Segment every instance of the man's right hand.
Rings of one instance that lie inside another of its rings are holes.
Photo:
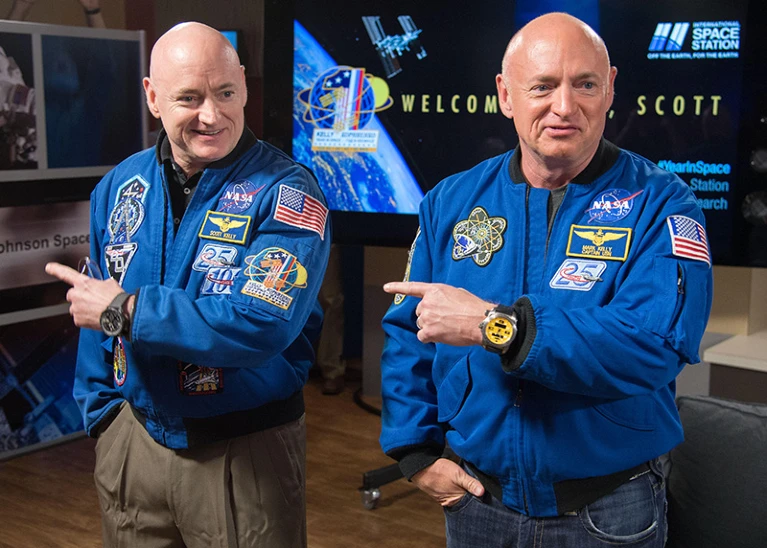
[[[457,463],[445,458],[440,458],[431,465],[416,474],[410,479],[415,485],[445,507],[453,506],[468,492],[480,498],[484,493],[484,488],[478,480],[465,472]]]

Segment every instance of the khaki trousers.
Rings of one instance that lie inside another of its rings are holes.
[[[284,548],[306,547],[305,486],[305,417],[282,426],[192,449],[171,450],[155,442],[134,416],[129,405],[123,404],[119,414],[97,440],[94,477],[101,505],[104,547],[113,548],[242,548],[249,547]]]

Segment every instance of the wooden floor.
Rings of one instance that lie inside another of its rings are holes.
[[[445,547],[444,526],[441,508],[403,478],[381,488],[382,496],[375,511],[363,508],[358,490],[362,481],[362,472],[391,464],[378,445],[380,418],[358,407],[353,401],[352,393],[360,384],[351,382],[340,396],[322,396],[318,379],[312,379],[305,389],[307,412],[307,512],[309,547],[314,548],[409,548]],[[95,548],[101,546],[99,508],[92,479],[94,439],[85,438],[26,455],[0,464],[0,548]]]

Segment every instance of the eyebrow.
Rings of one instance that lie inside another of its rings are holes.
[[[199,90],[195,88],[183,88],[185,89],[178,90],[174,93],[178,96],[194,94],[200,94]],[[214,88],[215,93],[223,90],[235,88],[236,84],[232,82],[227,82]]]
[[[560,79],[554,76],[548,75],[537,75],[530,79],[531,82],[553,83],[558,81]],[[593,71],[585,71],[575,75],[574,80],[578,81],[579,80],[594,79],[598,78],[598,74]]]

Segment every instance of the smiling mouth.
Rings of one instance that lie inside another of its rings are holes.
[[[223,131],[223,130],[210,131],[194,130],[197,133],[204,136],[213,136],[217,135]]]

